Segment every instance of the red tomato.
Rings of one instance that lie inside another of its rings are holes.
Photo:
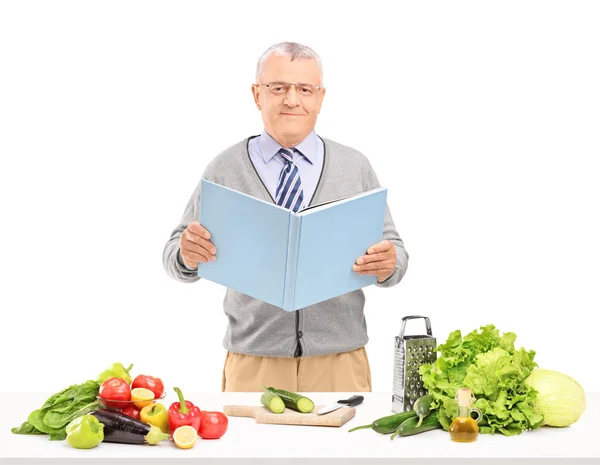
[[[131,389],[138,388],[144,388],[148,389],[154,393],[155,399],[159,399],[163,395],[164,391],[164,387],[163,383],[161,379],[145,375],[139,375],[132,381]]]
[[[122,413],[138,420],[140,420],[140,412],[141,410],[134,405],[132,405],[121,409]]]
[[[105,405],[108,407],[120,408],[124,405],[122,401],[130,401],[131,389],[128,383],[124,380],[119,378],[114,377],[108,379],[101,384],[99,391],[99,395]],[[115,401],[117,402],[110,402]]]
[[[217,439],[223,436],[227,430],[228,426],[228,418],[223,412],[217,412],[203,411],[200,428],[198,433],[201,438],[206,439]]]

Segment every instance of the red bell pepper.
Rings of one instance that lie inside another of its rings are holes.
[[[198,433],[200,429],[202,418],[202,412],[199,407],[194,406],[192,402],[185,400],[180,388],[175,387],[174,389],[179,398],[179,402],[175,402],[170,405],[168,418],[169,420],[169,430],[172,435],[176,429],[181,426],[188,425],[192,426]]]
[[[135,419],[140,420],[140,414],[141,410],[137,407],[134,405],[129,405],[129,406],[122,408],[121,409],[121,413],[122,413]]]
[[[161,379],[155,377],[144,375],[138,375],[133,381],[131,385],[131,389],[137,388],[139,387],[148,389],[154,393],[156,399],[160,399],[164,392],[164,385]]]

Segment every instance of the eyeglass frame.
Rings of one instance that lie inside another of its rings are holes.
[[[298,87],[302,85],[308,85],[313,87],[317,91],[321,91],[325,89],[323,86],[314,85],[309,83],[295,83],[280,81],[273,81],[267,84],[258,83],[254,84],[258,86],[263,86],[267,87],[272,95],[287,95],[288,91],[284,93],[278,94],[273,93],[273,92],[269,86],[273,84],[286,84],[290,86],[295,86],[297,95],[301,97],[312,97],[318,94],[316,92],[309,96],[301,95],[298,90]]]

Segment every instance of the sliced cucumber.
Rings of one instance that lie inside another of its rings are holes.
[[[285,409],[285,405],[282,399],[276,394],[270,391],[265,391],[261,397],[261,403],[266,407],[272,412],[277,414],[281,414]]]
[[[266,392],[271,392],[279,396],[285,405],[287,407],[302,413],[311,413],[314,409],[314,402],[310,399],[297,393],[292,392],[283,390],[276,389],[272,387],[268,387]]]

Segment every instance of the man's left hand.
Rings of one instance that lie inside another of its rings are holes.
[[[367,254],[358,258],[355,265],[353,265],[353,270],[360,274],[377,276],[377,282],[381,282],[388,278],[393,273],[396,263],[396,249],[393,243],[389,240],[385,240],[368,248]]]

